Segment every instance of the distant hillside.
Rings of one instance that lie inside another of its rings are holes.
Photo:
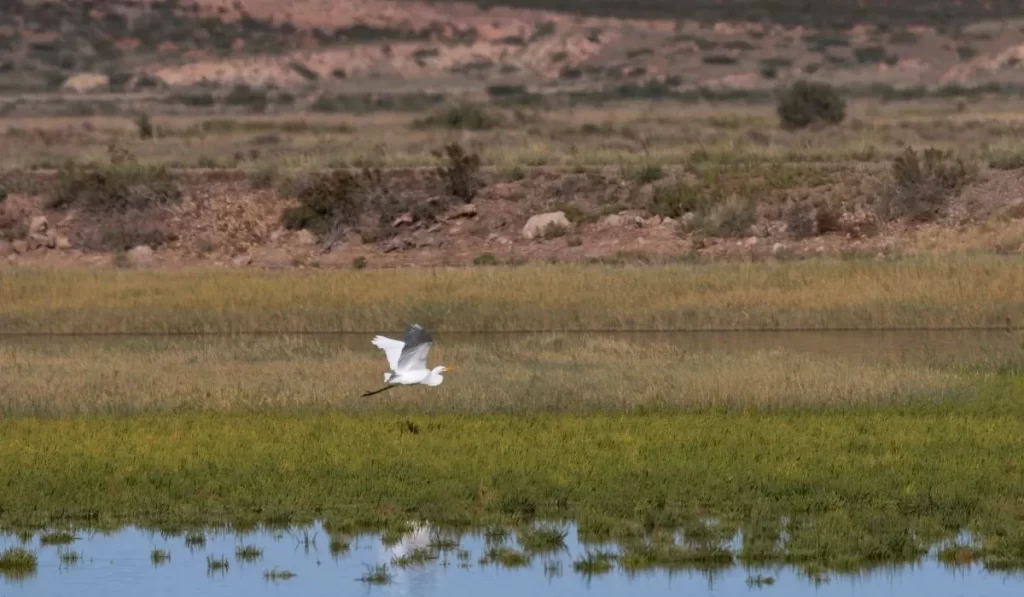
[[[1024,13],[1024,1],[981,4],[940,0],[923,2],[754,0],[739,2],[644,0],[514,0],[488,7],[454,1],[382,0],[166,0],[145,3],[123,0],[5,0],[0,17],[0,93],[12,99],[29,94],[93,95],[145,92],[166,98],[169,103],[194,110],[221,104],[254,112],[291,106],[326,111],[349,109],[351,94],[489,92],[526,99],[542,92],[609,97],[768,96],[780,85],[802,77],[821,78],[839,86],[895,95],[920,93],[920,89],[1003,85],[1024,88],[1024,22],[983,20]],[[0,104],[0,114],[18,112],[13,103]],[[539,8],[577,11],[572,14]]]
[[[1014,18],[1024,16],[1024,1],[1005,0],[994,2],[976,2],[956,0],[478,0],[477,5],[483,8],[501,6],[559,11],[585,15],[636,18],[693,20],[707,22],[750,20],[775,24],[845,27],[866,23],[942,25],[948,23]],[[436,0],[439,4],[455,0]]]

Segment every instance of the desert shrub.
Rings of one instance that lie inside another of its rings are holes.
[[[488,252],[489,253],[483,253],[474,258],[473,264],[479,266],[489,266],[498,265],[499,261],[493,254]]]
[[[714,198],[703,188],[683,183],[674,183],[655,187],[648,210],[652,214],[664,217],[677,219],[687,213],[705,214],[714,202]]]
[[[274,184],[278,177],[278,172],[276,167],[267,165],[255,170],[249,173],[249,182],[252,188],[256,189],[271,188]]]
[[[887,58],[887,52],[885,48],[881,46],[866,46],[868,47],[854,48],[854,56],[857,61],[862,64],[874,64],[882,62]]]
[[[547,240],[549,240],[565,236],[568,232],[568,228],[560,223],[554,222],[549,222],[541,231],[540,237]]]
[[[154,135],[154,128],[148,114],[142,113],[136,117],[135,123],[140,139],[151,139]]]
[[[8,193],[7,189],[3,186],[0,186],[0,204],[1,204],[6,201],[8,197]]]
[[[727,237],[743,236],[749,233],[749,229],[756,222],[756,206],[752,200],[733,195],[725,200],[717,203],[704,215],[696,221],[697,226],[710,236]]]
[[[177,235],[172,231],[163,219],[134,211],[126,214],[121,214],[104,220],[98,228],[90,233],[84,235],[83,245],[90,250],[125,251],[137,246],[143,245],[155,248],[177,239]]]
[[[956,49],[958,55],[961,60],[969,60],[977,56],[978,52],[974,47],[966,45],[959,45]]]
[[[302,177],[294,183],[300,205],[285,209],[282,215],[282,223],[287,229],[294,230],[305,229],[323,237],[339,225],[351,225],[356,223],[363,210],[363,197],[360,192],[358,181],[350,173],[342,171],[331,171],[324,173],[316,173]]]
[[[268,92],[266,89],[254,88],[244,84],[239,84],[234,86],[224,99],[224,104],[235,106],[242,106],[256,112],[264,112],[268,103]]]
[[[359,270],[367,268],[368,263],[366,257],[360,256],[353,260],[352,265],[353,268]]]
[[[478,104],[470,103],[462,103],[444,108],[414,122],[413,128],[445,128],[455,130],[486,130],[496,128],[503,124],[503,120],[499,115],[495,114]]]
[[[803,128],[817,123],[838,124],[845,118],[845,102],[834,87],[826,83],[798,80],[781,95],[777,107],[777,112],[781,123],[784,128]]]
[[[479,177],[480,159],[476,153],[469,153],[459,143],[455,142],[446,146],[440,151],[431,152],[439,161],[436,172],[447,194],[466,203],[470,202],[483,185]]]
[[[169,169],[161,165],[141,165],[129,156],[118,154],[116,149],[112,149],[112,160],[110,164],[98,166],[79,166],[72,162],[65,163],[58,171],[56,189],[47,201],[50,208],[62,208],[77,206],[97,212],[114,212],[123,213],[131,209],[139,210],[166,205],[180,198],[181,192]]]
[[[833,232],[840,229],[840,221],[839,216],[835,209],[828,205],[813,206],[807,203],[796,203],[786,210],[785,217],[788,233],[795,239],[803,239]]]
[[[949,152],[928,148],[921,155],[909,146],[903,153],[894,159],[891,169],[891,179],[883,191],[879,207],[881,216],[886,219],[906,218],[911,221],[929,221],[939,216],[946,207],[950,199],[958,195],[961,190],[974,179],[977,170],[959,157],[953,158]]]
[[[734,65],[738,63],[738,59],[732,56],[723,54],[711,54],[703,57],[702,60],[704,64],[713,65]]]

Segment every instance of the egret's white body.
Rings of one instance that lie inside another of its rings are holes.
[[[444,365],[428,369],[426,365],[427,356],[433,344],[433,338],[418,323],[407,327],[403,341],[377,335],[370,342],[385,353],[390,369],[383,377],[386,386],[379,390],[365,393],[364,396],[372,395],[398,385],[416,385],[439,386],[443,381],[442,373],[449,370]]]

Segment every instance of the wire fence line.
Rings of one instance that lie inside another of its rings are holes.
[[[765,327],[673,328],[545,328],[502,330],[455,330],[433,329],[431,333],[449,335],[584,334],[661,334],[686,333],[698,334],[717,333],[810,333],[814,332],[833,333],[884,332],[923,333],[938,332],[999,332],[1012,333],[1024,331],[1024,326],[1002,325],[977,325],[973,326],[868,326],[846,327],[803,327],[769,328]],[[249,336],[317,336],[347,336],[388,333],[401,335],[404,330],[383,330],[375,329],[349,330],[233,330],[181,331],[0,331],[0,338],[11,337],[155,337]]]

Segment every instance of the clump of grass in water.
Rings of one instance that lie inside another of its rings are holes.
[[[435,533],[430,538],[429,548],[441,552],[446,552],[455,551],[459,546],[459,542],[458,538],[450,535]]]
[[[154,549],[151,553],[151,561],[154,566],[159,566],[166,563],[170,561],[171,555],[169,551],[160,549]]]
[[[38,565],[38,558],[35,553],[20,547],[11,547],[0,553],[0,575],[12,579],[24,578],[36,572]]]
[[[368,584],[389,584],[393,579],[393,575],[390,573],[386,564],[371,566],[367,566],[367,571],[358,580]]]
[[[497,527],[491,527],[486,530],[484,534],[485,542],[489,544],[498,544],[504,542],[509,536],[509,531],[503,528]]]
[[[238,546],[235,553],[236,559],[242,562],[250,562],[255,561],[261,558],[263,554],[262,549],[254,545],[245,545],[243,546]]]
[[[342,537],[334,537],[332,536],[329,543],[329,551],[331,555],[335,557],[347,553],[350,549],[350,543]]]
[[[438,553],[429,548],[417,547],[412,550],[408,553],[402,555],[391,560],[392,565],[396,567],[403,568],[418,565],[422,565],[430,561],[438,559]]]
[[[670,544],[644,544],[633,546],[628,546],[619,560],[622,567],[628,571],[633,571],[654,568],[710,568],[727,567],[733,564],[734,558],[732,552],[725,548],[717,546],[691,548]]]
[[[23,544],[28,544],[32,542],[35,534],[31,531],[20,531],[17,535],[19,542]]]
[[[265,571],[264,576],[265,580],[272,582],[275,582],[279,580],[288,580],[295,577],[296,574],[287,570],[279,570],[275,567],[274,569]]]
[[[585,555],[573,562],[573,569],[577,572],[587,575],[594,575],[603,574],[611,571],[613,563],[617,556],[613,553],[604,551],[590,551],[588,550]]]
[[[58,557],[62,566],[70,566],[81,562],[82,556],[80,552],[68,549],[58,548]]]
[[[775,578],[769,575],[765,576],[766,575],[756,574],[758,575],[748,576],[745,582],[750,588],[760,588],[766,586],[772,586],[775,582]]]
[[[531,552],[547,552],[560,550],[565,547],[565,539],[568,533],[564,529],[548,526],[540,526],[522,530],[518,534],[518,540],[521,547],[525,550]]]
[[[204,534],[196,532],[191,532],[186,535],[184,540],[186,547],[192,549],[205,547],[206,542],[206,538]]]
[[[479,562],[481,565],[496,564],[508,568],[515,568],[528,566],[530,563],[530,557],[525,553],[506,546],[497,546],[489,548]]]
[[[222,556],[218,558],[211,556],[207,556],[208,573],[221,572],[226,572],[229,568],[229,562],[227,556]]]
[[[68,545],[74,542],[76,538],[70,532],[64,531],[58,531],[50,533],[45,533],[40,536],[40,545],[45,546],[55,545],[56,546]]]

